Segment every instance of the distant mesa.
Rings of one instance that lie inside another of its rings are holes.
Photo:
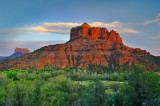
[[[101,39],[115,42],[120,43],[122,43],[122,39],[119,34],[120,33],[115,32],[117,31],[112,30],[109,32],[106,28],[96,27],[91,27],[89,24],[85,23],[80,26],[75,27],[71,29],[70,36],[70,40],[72,40],[83,36],[86,37],[84,36],[89,37],[95,39]]]
[[[26,54],[30,53],[30,50],[26,48],[16,48],[15,51],[16,52],[7,58],[15,58]]]
[[[15,53],[22,53],[23,54],[30,53],[30,50],[26,48],[16,48],[15,51]]]
[[[7,57],[0,57],[0,60],[9,59],[18,57],[26,54],[30,53],[30,50],[26,48],[16,48],[15,51],[16,52],[11,55]]]

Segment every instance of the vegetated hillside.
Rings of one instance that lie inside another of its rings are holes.
[[[122,39],[119,34],[115,31],[110,31],[110,33],[107,29],[103,28],[96,27],[92,27],[86,23],[82,25],[71,29],[70,37],[70,41],[64,44],[51,45],[43,47],[33,52],[17,58],[13,59],[5,60],[0,62],[0,70],[6,70],[22,68],[25,69],[35,69],[39,70],[43,68],[49,68],[60,67],[58,68],[75,67],[81,68],[84,67],[88,67],[89,64],[96,65],[100,65],[106,67],[119,67],[125,65],[141,65],[145,66],[147,70],[153,69],[156,70],[160,70],[160,59],[152,55],[148,52],[146,50],[142,50],[139,48],[134,49],[123,44]]]

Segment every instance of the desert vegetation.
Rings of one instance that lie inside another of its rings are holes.
[[[79,69],[77,68],[73,68],[57,69],[47,68],[39,70],[25,70],[19,69],[7,71],[0,71],[0,105],[3,106],[158,106],[160,103],[160,77],[159,73],[153,71],[151,72],[149,71],[145,72],[145,68],[141,66],[135,66],[134,68],[126,66],[126,68],[113,70],[109,68],[91,66],[88,68]]]

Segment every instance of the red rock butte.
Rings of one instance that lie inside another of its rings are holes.
[[[84,36],[85,38],[85,36],[95,39],[101,39],[115,42],[120,43],[122,43],[122,39],[119,34],[120,33],[115,32],[117,31],[112,30],[109,32],[106,28],[96,27],[91,27],[89,24],[85,23],[80,26],[75,27],[71,29],[70,36],[70,40],[74,40],[74,39]]]
[[[26,48],[16,48],[15,51],[15,53],[26,53],[24,54],[29,53],[30,53],[30,50]]]
[[[5,61],[0,61],[0,70],[4,70],[19,69],[19,68],[26,69],[35,69],[39,70],[43,68],[53,68],[57,67],[62,68],[76,67],[81,68],[88,67],[89,65],[90,64],[95,65],[99,65],[107,67],[121,66],[126,65],[144,65],[144,66],[152,69],[156,69],[160,70],[160,60],[145,50],[141,50],[140,48],[132,48],[127,46],[123,44],[122,39],[119,34],[115,31],[113,30],[109,32],[106,28],[92,27],[89,24],[85,23],[80,26],[75,27],[71,29],[70,36],[70,41],[67,42],[63,44],[51,45],[46,46],[34,51],[34,52],[12,59]],[[29,50],[27,49],[16,48],[15,52],[29,52]]]

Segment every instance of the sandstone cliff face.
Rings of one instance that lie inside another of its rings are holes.
[[[88,64],[99,65],[105,66],[124,65],[147,64],[147,66],[154,66],[157,68],[159,64],[154,64],[148,60],[147,61],[148,56],[150,58],[154,58],[147,51],[139,49],[139,48],[134,49],[124,45],[120,36],[117,32],[112,30],[113,31],[108,32],[108,30],[104,28],[95,28],[85,23],[82,25],[71,29],[71,32],[70,37],[71,35],[70,41],[64,44],[51,45],[43,47],[39,49],[34,52],[28,54],[8,61],[1,61],[0,64],[0,70],[7,70],[20,68],[35,69],[49,68],[58,67],[62,68],[71,67],[78,67],[80,68],[84,67],[88,67]],[[20,50],[15,50],[18,51]]]
[[[94,39],[99,39],[97,38],[101,39],[115,42],[120,43],[122,43],[122,39],[117,32],[113,30],[109,32],[108,31],[106,28],[94,27],[92,27],[86,23],[82,24],[82,25],[71,29],[70,36],[70,40],[72,40],[83,36],[87,36]]]

